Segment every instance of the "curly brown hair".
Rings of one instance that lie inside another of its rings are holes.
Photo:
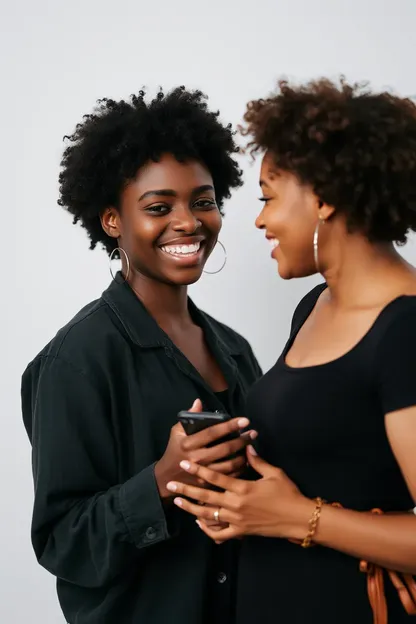
[[[284,80],[279,81],[277,92],[267,98],[249,102],[244,119],[246,123],[242,133],[252,137],[249,147],[254,154],[259,151],[271,151],[278,168],[295,174],[301,182],[310,185],[320,200],[345,215],[350,232],[360,231],[372,242],[406,242],[408,231],[416,231],[416,105],[411,99],[398,97],[388,92],[372,93],[366,84],[347,84],[342,77],[338,84],[324,78],[297,87]]]

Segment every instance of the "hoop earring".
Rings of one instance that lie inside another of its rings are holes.
[[[224,258],[223,263],[219,269],[215,271],[209,271],[203,270],[204,273],[211,275],[217,274],[223,270],[227,262],[227,254],[226,249],[222,242],[218,240],[216,244],[219,244],[222,249],[224,254]]]
[[[113,281],[117,281],[115,276],[114,276],[111,264],[112,261],[116,252],[118,252],[120,258],[120,253],[121,251],[124,255],[126,261],[127,267],[127,273],[125,279],[124,277],[124,281],[127,281],[130,273],[130,263],[129,258],[126,251],[122,248],[120,247],[116,247],[111,253],[109,259],[109,268],[111,276],[113,280]]]
[[[320,271],[319,264],[319,238],[320,226],[325,223],[325,219],[324,219],[320,216],[316,225],[313,238],[313,242],[314,260],[316,270],[319,274]]]

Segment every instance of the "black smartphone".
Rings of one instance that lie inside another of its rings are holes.
[[[192,435],[214,425],[230,420],[231,418],[229,414],[220,412],[208,412],[194,413],[186,411],[181,411],[178,415],[178,419],[181,423],[187,435]],[[208,444],[206,448],[210,448],[218,444],[232,440],[240,437],[240,431],[236,431]],[[240,451],[225,459],[231,459],[243,453]]]
[[[192,435],[214,425],[230,420],[230,416],[228,414],[219,412],[208,412],[194,413],[186,411],[181,411],[178,415],[178,419],[181,423],[187,435]]]

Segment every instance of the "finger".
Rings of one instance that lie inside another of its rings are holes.
[[[231,525],[228,524],[214,525],[209,522],[205,520],[200,519],[195,521],[199,528],[203,530],[203,526],[204,527],[214,532],[218,532],[227,528]],[[217,545],[219,545],[223,543],[225,543],[221,540],[216,539],[214,540]]]
[[[220,544],[231,539],[238,538],[242,533],[238,531],[237,527],[231,525],[224,529],[220,531],[215,531],[211,529],[202,521],[198,521],[197,523],[200,529],[209,537],[218,544]]]
[[[227,475],[239,474],[243,469],[246,465],[246,461],[245,456],[239,456],[233,459],[222,462],[217,462],[208,466],[211,469],[217,472]]]
[[[185,471],[198,477],[203,479],[204,481],[221,489],[238,494],[242,493],[246,486],[246,482],[242,480],[229,477],[206,467],[186,461],[182,461],[179,466]]]
[[[273,466],[258,456],[254,448],[250,444],[247,448],[247,458],[250,465],[256,472],[262,476],[266,477],[275,475],[276,471],[280,470],[274,466]]]
[[[192,413],[200,413],[203,411],[203,407],[202,403],[200,399],[196,399],[193,404],[191,408],[188,411]]]
[[[228,523],[220,523],[213,521],[205,520],[204,522],[206,523],[207,527],[214,531],[218,531],[223,530],[223,529],[228,527],[229,526]]]
[[[251,439],[250,437],[241,435],[237,438],[220,443],[213,447],[206,448],[202,448],[190,453],[189,458],[195,463],[206,465],[208,465],[240,452],[250,443]]]
[[[198,520],[202,519],[205,520],[213,520],[214,509],[193,503],[186,499],[179,497],[175,497],[173,503],[184,511],[197,517]],[[219,506],[215,507],[220,513],[220,522],[222,523],[231,524],[231,521],[236,522],[238,518],[235,513]]]
[[[246,428],[249,424],[248,418],[235,418],[207,428],[186,438],[183,443],[183,450],[189,451],[205,447],[209,444],[214,442],[230,434],[238,432],[242,429]]]
[[[224,494],[210,489],[202,488],[187,484],[178,482],[169,482],[166,487],[171,492],[174,494],[186,497],[198,502],[198,506],[205,505],[213,506],[213,510],[208,507],[207,510],[207,517],[213,518],[212,514],[214,510],[220,507],[224,504]]]

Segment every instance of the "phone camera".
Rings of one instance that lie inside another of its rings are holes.
[[[193,419],[189,419],[189,424],[192,425],[194,424],[194,420]]]

